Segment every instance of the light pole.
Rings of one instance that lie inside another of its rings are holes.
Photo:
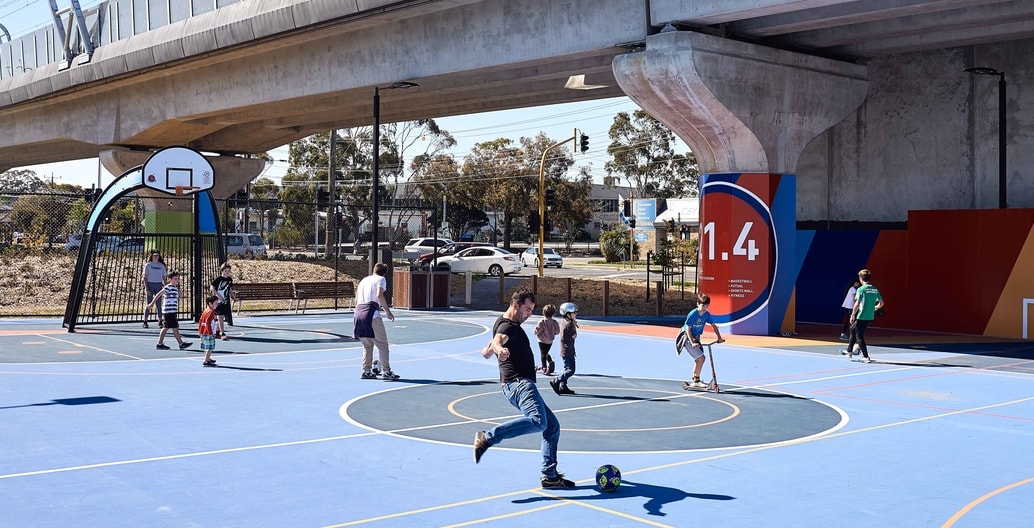
[[[999,77],[998,87],[999,141],[999,208],[1003,209],[1007,207],[1007,145],[1006,132],[1007,128],[1006,119],[1006,87],[1005,72],[988,67],[965,68],[964,72],[974,75],[993,75]]]
[[[372,218],[373,230],[371,238],[372,245],[369,263],[370,273],[374,272],[372,267],[379,261],[379,243],[378,239],[379,223],[379,195],[380,191],[379,176],[379,153],[380,147],[379,143],[380,137],[379,133],[380,119],[380,97],[379,92],[382,88],[376,86],[373,102],[373,160],[372,169],[373,173],[372,192]],[[382,89],[405,89],[420,86],[411,82],[396,82]]]

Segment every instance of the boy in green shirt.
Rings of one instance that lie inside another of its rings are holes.
[[[850,358],[855,354],[854,347],[857,341],[864,362],[871,363],[872,361],[868,354],[866,342],[864,337],[865,331],[875,317],[877,312],[883,309],[884,301],[878,289],[871,284],[871,272],[867,269],[862,269],[857,273],[862,285],[856,290],[854,306],[850,318],[850,336],[847,348],[840,352]]]

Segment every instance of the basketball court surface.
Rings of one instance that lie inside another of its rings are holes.
[[[397,382],[360,379],[361,346],[352,337],[351,312],[241,316],[216,348],[217,367],[205,369],[193,324],[182,323],[190,348],[155,350],[158,330],[131,325],[79,326],[68,334],[57,320],[0,319],[0,527],[256,527],[626,526],[821,527],[987,527],[1031,525],[1034,511],[1034,343],[870,331],[871,365],[840,356],[839,327],[804,327],[796,337],[731,336],[712,350],[721,393],[681,389],[693,366],[687,354],[675,355],[673,342],[682,318],[579,321],[577,373],[569,382],[576,395],[557,396],[540,375],[539,390],[562,424],[558,469],[578,485],[573,489],[545,490],[539,487],[539,436],[529,435],[491,447],[477,465],[472,458],[474,433],[517,415],[499,391],[497,362],[479,356],[497,313],[477,311],[424,312],[397,310],[397,321],[386,323]],[[615,492],[601,493],[592,484],[596,468],[606,463],[620,467],[624,481]],[[538,316],[524,324],[529,333]]]

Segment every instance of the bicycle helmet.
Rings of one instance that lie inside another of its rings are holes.
[[[559,307],[559,311],[562,316],[570,312],[578,312],[578,307],[573,303],[569,302],[565,302]]]

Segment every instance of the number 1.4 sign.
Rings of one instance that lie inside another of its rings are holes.
[[[757,240],[750,238],[750,232],[754,222],[748,221],[743,223],[742,228],[733,246],[732,251],[732,256],[744,256],[750,261],[756,260],[760,251],[757,246]],[[703,256],[708,260],[715,260],[716,256],[715,245],[715,222],[711,221],[704,225],[703,232],[703,241],[706,245],[707,249]],[[722,250],[718,258],[723,261],[729,260],[729,252]]]

